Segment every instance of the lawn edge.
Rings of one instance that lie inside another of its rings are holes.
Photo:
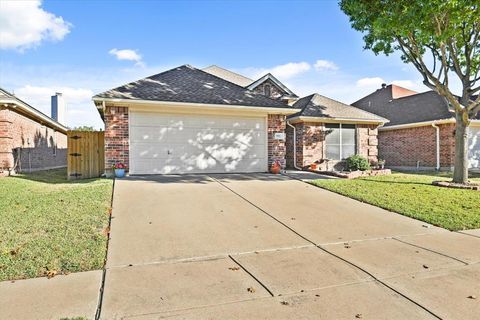
[[[389,212],[396,214],[422,222],[426,223],[430,225],[444,229],[449,231],[454,232],[462,231],[464,229],[452,229],[433,223],[424,220],[418,219],[412,216],[407,215],[396,211],[394,211],[390,208],[375,204],[365,201],[362,199],[352,196],[333,190],[327,188],[314,183],[312,182],[316,180],[313,180],[309,181],[303,181],[306,183],[318,188],[346,197],[365,204],[371,205],[375,207],[380,208]]]

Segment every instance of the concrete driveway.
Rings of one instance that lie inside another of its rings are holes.
[[[244,175],[212,175],[132,177],[116,181],[111,230],[101,312],[101,319],[410,319],[474,319],[480,312],[480,238],[473,235],[454,233],[337,195],[288,177],[263,174]]]

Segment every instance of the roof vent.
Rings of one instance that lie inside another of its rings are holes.
[[[386,83],[382,83],[381,86],[384,90],[385,89],[387,85]]]

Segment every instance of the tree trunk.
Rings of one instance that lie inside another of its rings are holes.
[[[468,182],[468,168],[469,164],[468,159],[468,126],[464,123],[461,112],[456,112],[455,146],[455,158],[454,167],[453,182],[458,183],[464,184]]]

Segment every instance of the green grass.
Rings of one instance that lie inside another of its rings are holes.
[[[405,173],[394,173],[388,176],[368,177],[350,180],[342,179],[315,180],[310,183],[322,188],[395,212],[451,230],[459,230],[480,228],[480,192],[476,191],[437,187],[430,184],[436,180],[451,180],[451,173],[434,173],[430,172],[417,174]],[[472,181],[480,181],[480,174],[470,176]]]
[[[59,274],[64,273],[101,269],[104,263],[107,239],[105,229],[108,225],[109,211],[112,188],[112,180],[98,178],[70,182],[66,180],[66,170],[60,169],[0,178],[0,281],[44,276],[49,271]]]

